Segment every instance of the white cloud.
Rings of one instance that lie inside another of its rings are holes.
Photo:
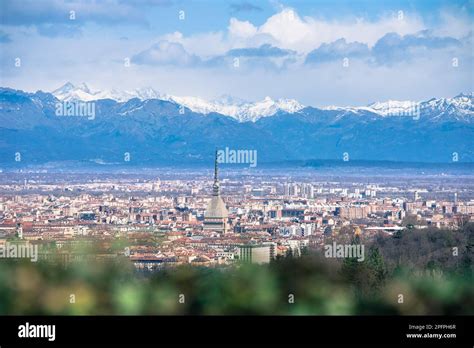
[[[442,11],[440,14],[441,19],[438,25],[432,29],[434,35],[439,36],[450,36],[459,39],[465,37],[474,30],[474,28],[468,14],[464,12],[460,12]]]
[[[204,58],[223,54],[227,51],[232,48],[230,43],[224,39],[224,32],[212,32],[196,34],[186,37],[180,32],[174,32],[160,37],[159,40],[164,40],[181,44],[185,49],[187,51]]]
[[[358,41],[366,44],[370,47],[374,45],[376,41],[388,32],[393,32],[403,35],[414,33],[426,28],[423,22],[418,16],[410,14],[404,14],[403,20],[398,18],[398,13],[389,14],[374,21],[370,21],[359,18],[355,18],[336,21],[331,21],[299,16],[297,12],[290,8],[283,8],[277,13],[269,17],[262,25],[257,26],[248,21],[241,21],[235,18],[231,18],[226,31],[203,33],[192,35],[186,37],[177,31],[163,36],[158,39],[181,43],[187,51],[202,57],[209,57],[213,55],[221,55],[230,49],[250,47],[258,47],[264,44],[268,44],[285,49],[292,49],[302,54],[306,54],[317,48],[323,43],[329,43],[344,37],[348,42]]]
[[[362,18],[346,18],[338,20],[327,20],[310,17],[302,17],[294,10],[290,8],[282,8],[279,12],[271,16],[260,26],[255,25],[248,21],[242,21],[232,17],[225,31],[202,33],[186,36],[178,32],[171,33],[160,37],[159,39],[180,43],[189,52],[204,58],[225,54],[230,49],[256,47],[267,44],[284,49],[294,50],[300,54],[306,54],[317,48],[324,43],[330,43],[343,38],[348,42],[358,42],[367,44],[370,49],[381,37],[388,33],[396,33],[402,36],[409,34],[414,34],[425,29],[433,29],[435,35],[459,38],[468,33],[471,29],[469,18],[463,15],[459,19],[452,12],[445,12],[441,14],[442,21],[438,23],[436,29],[429,27],[417,13],[407,12],[400,13],[398,12],[386,13],[375,20],[369,20]]]
[[[167,40],[163,40],[150,47],[150,48],[139,53],[132,58],[132,62],[139,64],[159,65],[191,66],[200,62],[200,60],[197,56],[189,54],[180,43],[165,41]]]
[[[386,99],[420,99],[455,95],[462,91],[472,91],[472,54],[459,57],[460,64],[458,68],[452,68],[452,53],[439,50],[440,54],[427,54],[409,61],[401,61],[392,66],[367,64],[361,59],[351,59],[349,68],[343,68],[340,61],[326,62],[316,66],[303,65],[306,54],[324,43],[330,43],[342,38],[348,43],[360,42],[372,48],[375,42],[389,32],[394,32],[402,36],[416,33],[426,28],[433,30],[433,35],[439,36],[464,37],[471,27],[465,17],[443,14],[441,22],[430,25],[414,14],[405,13],[403,20],[399,20],[396,13],[384,15],[377,20],[353,19],[326,20],[293,14],[293,20],[288,9],[283,9],[259,25],[231,18],[228,27],[220,31],[185,35],[176,31],[157,37],[151,42],[148,37],[136,37],[127,41],[105,40],[98,35],[91,37],[85,29],[83,37],[74,40],[41,38],[25,35],[22,42],[9,52],[9,65],[17,55],[23,58],[22,69],[8,68],[3,80],[7,86],[31,89],[40,88],[53,90],[67,81],[85,81],[100,88],[130,89],[149,85],[165,93],[213,98],[223,94],[228,94],[245,99],[258,100],[268,95],[274,98],[294,98],[306,105],[353,104],[359,105]],[[276,57],[278,69],[269,69],[268,59],[254,55],[246,60],[242,58],[240,68],[235,70],[231,66],[204,64],[216,56],[223,56],[232,49],[258,48],[266,44],[284,50],[298,51],[291,59]],[[134,64],[126,68],[123,63],[124,57],[133,57],[136,52],[143,65]]]
[[[266,34],[275,39],[279,47],[296,50],[302,53],[306,53],[318,47],[323,43],[332,42],[344,37],[348,42],[358,41],[372,46],[380,37],[389,32],[393,32],[403,35],[416,32],[425,28],[424,24],[420,18],[414,15],[404,15],[403,19],[399,19],[398,14],[387,15],[378,19],[377,21],[369,21],[359,18],[347,19],[343,21],[329,21],[317,19],[310,17],[300,17],[293,9],[285,8],[280,12],[268,18],[266,22],[256,29],[254,36],[261,34]],[[235,19],[232,22],[233,27],[238,27],[242,23]]]
[[[229,35],[236,38],[248,38],[253,36],[257,34],[258,29],[254,25],[247,21],[240,21],[235,18],[231,18],[230,21],[228,28]]]

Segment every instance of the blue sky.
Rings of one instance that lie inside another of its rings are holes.
[[[364,105],[376,100],[400,99],[413,100],[452,96],[462,92],[471,92],[473,88],[473,1],[396,1],[340,0],[308,1],[170,0],[1,0],[0,45],[1,85],[32,91],[39,89],[50,91],[69,81],[76,83],[84,82],[98,89],[129,89],[150,86],[164,93],[196,96],[211,99],[225,94],[252,101],[268,96],[275,98],[294,98],[307,105]],[[21,58],[21,66],[15,66],[16,58]]]

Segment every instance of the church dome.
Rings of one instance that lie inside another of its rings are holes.
[[[226,207],[225,204],[220,196],[213,196],[209,202],[205,213],[205,218],[227,218],[228,216],[228,212]]]

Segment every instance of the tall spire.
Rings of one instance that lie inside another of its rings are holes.
[[[216,148],[215,157],[215,166],[214,177],[213,192],[213,196],[219,196],[220,194],[218,176],[218,153]]]
[[[204,230],[216,232],[224,234],[227,233],[228,227],[228,211],[224,202],[220,195],[220,187],[218,177],[218,158],[219,153],[216,148],[215,160],[213,192],[204,215],[204,223],[203,228]]]
[[[218,153],[216,148],[215,155],[215,166],[214,181],[217,182],[218,180],[218,162],[217,157],[218,159]]]

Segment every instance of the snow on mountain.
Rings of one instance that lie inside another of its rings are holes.
[[[264,100],[253,103],[244,101],[230,96],[223,96],[218,99],[210,101],[197,97],[184,97],[161,94],[150,87],[132,90],[133,91],[93,91],[84,83],[78,86],[75,86],[69,82],[51,93],[60,100],[65,101],[89,101],[103,99],[112,99],[120,102],[124,102],[134,98],[138,98],[142,100],[155,99],[170,101],[183,106],[194,112],[205,114],[214,113],[218,113],[235,118],[241,122],[250,121],[254,122],[260,118],[274,115],[280,111],[291,113],[295,113],[305,107],[293,99],[282,99],[274,100],[267,96]]]
[[[114,89],[110,90],[94,91],[84,83],[76,86],[69,82],[66,83],[66,84],[52,92],[55,97],[62,101],[88,101],[104,99],[111,99],[120,102],[125,102],[133,98],[138,98],[143,100],[150,99],[160,99],[161,95],[150,87],[140,89],[136,89],[132,91],[118,91]]]
[[[241,105],[229,104],[225,104],[219,101],[217,102],[209,101],[196,97],[189,97],[169,96],[168,100],[172,101],[178,104],[188,108],[194,112],[205,114],[213,113],[214,112],[229,116],[234,117],[238,114]]]
[[[370,112],[376,114],[380,116],[395,116],[406,115],[418,110],[420,103],[411,101],[401,101],[389,100],[384,102],[376,102],[372,103],[367,106],[354,106],[346,107],[334,106],[330,106],[322,108],[324,110],[328,110],[343,111],[355,113],[364,112]]]
[[[281,99],[275,100],[267,96],[263,100],[255,102],[246,101],[226,95],[211,101],[197,97],[187,96],[177,96],[162,94],[150,87],[143,88],[127,91],[108,90],[94,91],[84,83],[76,86],[69,82],[52,92],[59,100],[68,101],[73,101],[77,100],[88,101],[103,99],[110,99],[120,102],[125,102],[133,98],[138,98],[142,100],[157,99],[172,102],[185,107],[194,112],[203,114],[216,113],[232,117],[240,122],[255,121],[263,117],[272,116],[279,112],[296,113],[305,107],[294,99]],[[425,111],[435,111],[435,117],[440,117],[445,114],[461,117],[474,115],[473,94],[461,94],[452,98],[433,99],[423,102],[390,100],[382,102],[375,102],[365,106],[346,107],[330,106],[322,108],[322,110],[333,110],[341,112],[348,112],[361,115],[369,112],[382,117],[395,116],[418,116]]]
[[[304,108],[304,106],[300,104],[295,100],[289,99],[279,99],[275,101],[269,97],[255,103],[247,102],[227,97],[211,101],[207,101],[203,99],[194,97],[176,97],[172,96],[171,100],[190,109],[195,112],[206,114],[214,112],[233,117],[241,122],[251,121],[254,122],[260,118],[271,116],[280,111],[291,113],[295,113]]]
[[[424,103],[424,107],[432,110],[439,109],[443,109],[446,113],[451,114],[455,112],[460,115],[472,115],[474,111],[474,107],[473,102],[474,97],[472,93],[470,94],[464,94],[462,93],[452,98],[444,98],[436,99],[434,98]]]
[[[86,84],[84,83],[78,86],[75,86],[68,81],[66,84],[52,92],[53,95],[60,100],[65,101],[72,101],[76,100],[87,101],[95,100],[97,99],[94,94],[90,90]]]
[[[419,103],[412,101],[403,101],[389,100],[385,102],[377,102],[370,104],[367,108],[372,110],[376,113],[383,116],[396,116],[408,114],[414,112],[419,109]]]
[[[260,117],[264,117],[273,115],[278,112],[282,111],[290,113],[295,113],[299,111],[305,107],[293,99],[282,99],[274,100],[267,96],[264,100],[253,104],[248,105],[248,109],[242,116],[248,119],[249,117],[253,122]]]
[[[166,95],[163,95],[158,92],[152,88],[150,87],[144,87],[146,88],[141,88],[126,92],[130,96],[129,99],[136,97],[142,100],[153,99],[166,99]]]
[[[462,94],[462,93],[452,98],[433,98],[427,101],[422,102],[389,100],[384,102],[376,102],[372,103],[367,106],[345,107],[335,106],[330,106],[322,108],[324,110],[330,110],[352,112],[352,113],[369,112],[385,117],[388,116],[415,116],[427,111],[431,113],[435,112],[438,118],[445,114],[460,116],[474,116],[473,95],[471,94]]]

